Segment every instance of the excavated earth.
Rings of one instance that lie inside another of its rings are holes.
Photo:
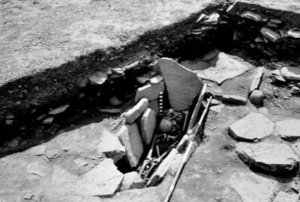
[[[195,21],[203,11],[208,14],[227,7],[234,2],[216,1],[159,1],[153,4],[146,1],[23,1],[1,0],[1,26],[0,55],[1,63],[0,90],[1,122],[0,201],[121,201],[145,201],[154,202],[163,200],[178,168],[182,155],[177,156],[163,181],[155,187],[117,192],[123,177],[112,160],[99,151],[104,147],[99,136],[111,130],[110,125],[123,112],[134,105],[133,98],[138,85],[134,83],[124,83],[120,76],[111,78],[112,83],[103,89],[90,85],[88,80],[95,72],[118,72],[119,68],[140,60],[149,55],[170,57],[176,60],[181,56],[187,60],[185,64],[197,64],[198,61],[188,57],[187,53],[196,54],[186,46],[178,46],[184,35],[190,31]],[[246,162],[239,151],[244,140],[236,138],[228,128],[251,113],[261,114],[273,123],[290,119],[300,119],[300,96],[290,94],[291,87],[286,84],[275,85],[271,79],[272,71],[279,66],[293,66],[288,68],[299,75],[300,59],[290,58],[250,53],[244,48],[228,49],[222,51],[246,62],[250,68],[244,73],[223,82],[219,85],[215,82],[204,80],[208,87],[208,91],[214,94],[226,94],[237,95],[247,98],[250,86],[256,74],[257,67],[264,66],[264,74],[260,87],[266,98],[263,107],[256,107],[249,101],[243,106],[221,102],[216,106],[211,107],[205,123],[202,140],[192,155],[181,176],[171,200],[175,202],[187,201],[220,202],[258,202],[299,201],[300,184],[297,167],[287,174],[274,172],[260,164]],[[287,2],[275,1],[244,1],[238,4],[239,9],[266,15],[282,20],[292,28],[300,27],[300,3],[296,0]],[[283,144],[293,148],[297,159],[299,142],[295,139],[288,141],[275,132],[257,141],[266,144]],[[121,106],[114,107],[121,111],[113,115],[101,112],[102,108],[112,104],[110,98],[115,95],[124,100]],[[46,121],[52,109],[65,105],[69,106],[65,114]],[[174,47],[183,48],[183,52],[172,52]],[[119,170],[126,172],[122,165],[117,165]],[[255,144],[246,140],[246,144]],[[113,184],[102,184],[108,181]],[[96,176],[103,176],[99,180]]]

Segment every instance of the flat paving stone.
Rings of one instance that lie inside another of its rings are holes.
[[[260,113],[252,113],[254,112],[250,113],[250,114],[238,121],[229,126],[229,132],[234,138],[249,141],[260,140],[272,134],[272,133],[274,129],[274,123],[271,121],[264,115]]]
[[[300,120],[298,119],[287,119],[282,121],[276,122],[276,126],[275,127],[281,138],[289,140],[292,140],[300,138]]]
[[[243,143],[238,143],[236,146],[236,152],[243,162],[254,168],[259,168],[266,171],[270,172],[283,173],[289,172],[299,167],[299,158],[288,145],[280,143],[266,143],[262,142],[257,144]]]

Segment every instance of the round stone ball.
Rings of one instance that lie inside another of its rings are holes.
[[[261,91],[257,90],[254,90],[251,94],[250,96],[250,100],[252,104],[256,105],[261,106],[263,105],[264,95]]]
[[[160,123],[159,128],[162,132],[167,133],[171,131],[173,127],[173,125],[172,121],[171,121],[167,119],[162,119]]]

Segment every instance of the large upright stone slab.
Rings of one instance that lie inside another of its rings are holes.
[[[171,107],[176,111],[180,111],[188,109],[192,103],[194,98],[200,93],[203,86],[203,82],[199,79],[195,73],[189,70],[175,61],[169,58],[160,58],[158,61],[158,65],[163,76],[164,77],[168,93]]]
[[[282,121],[276,122],[276,126],[275,127],[281,138],[282,137],[284,139],[292,140],[300,138],[300,120],[298,119],[287,119]]]
[[[129,163],[132,168],[136,167],[138,164],[141,157],[143,153],[143,145],[142,141],[138,128],[138,127],[136,123],[131,125],[123,125],[118,132],[118,135],[122,143],[126,149],[126,156]]]
[[[265,137],[271,135],[274,129],[274,123],[269,120],[266,116],[260,113],[252,113],[254,112],[250,113],[250,114],[238,121],[229,126],[229,133],[235,138],[242,140],[252,141],[256,140],[260,140]]]
[[[83,176],[82,180],[78,182],[77,187],[78,192],[83,194],[85,195],[89,195],[103,197],[110,197],[114,195],[116,191],[118,191],[121,185],[124,176],[120,171],[119,172],[111,159],[105,159],[99,163],[100,164],[88,172]]]
[[[237,193],[240,197],[243,202],[269,202],[276,189],[277,182],[274,180],[264,177],[257,175],[254,173],[248,173],[236,172],[231,176],[229,180],[229,184]]]
[[[144,143],[148,145],[151,142],[156,125],[156,116],[155,111],[149,108],[147,108],[145,112],[143,114],[141,120],[141,132],[142,138]]]
[[[256,144],[244,143],[238,143],[236,146],[236,152],[243,161],[251,167],[255,167],[270,172],[280,173],[284,172],[284,173],[292,171],[299,167],[299,158],[288,145],[284,144],[279,144],[265,143],[261,142]]]

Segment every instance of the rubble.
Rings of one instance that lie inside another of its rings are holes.
[[[128,125],[124,125],[119,129],[118,133],[119,139],[120,137],[121,142],[126,149],[126,156],[129,163],[132,168],[136,167],[137,166],[142,155],[144,150],[142,141],[137,124],[135,123],[136,124]]]
[[[288,145],[284,144],[278,144],[266,143],[262,142],[257,144],[243,143],[238,143],[236,146],[236,152],[241,159],[243,161],[251,167],[255,167],[269,172],[278,173],[286,173],[295,171],[299,166],[299,158]]]
[[[229,133],[234,137],[238,139],[250,141],[260,140],[272,134],[274,129],[274,123],[269,120],[266,116],[260,113],[254,113],[252,112],[245,117],[229,126]]]
[[[297,202],[298,200],[298,195],[296,194],[289,194],[285,192],[281,191],[276,195],[276,196],[274,200],[272,201],[275,202]]]
[[[89,77],[89,78],[91,85],[102,85],[107,79],[107,74],[102,72],[96,72],[95,74]]]
[[[173,60],[169,58],[160,58],[158,61],[158,65],[163,76],[164,77],[168,93],[171,107],[176,111],[180,111],[188,109],[191,105],[194,99],[200,92],[203,86],[203,81],[199,80],[196,74],[182,66]]]
[[[64,112],[69,106],[70,105],[65,105],[61,106],[55,109],[52,110],[47,114],[52,115],[56,115]]]
[[[124,116],[126,120],[127,123],[129,124],[133,124],[137,118],[139,118],[146,109],[147,109],[148,105],[148,99],[144,98],[142,98],[135,106],[127,111]]]
[[[164,92],[165,88],[164,80],[159,83],[155,84],[148,84],[142,87],[138,88],[137,92],[136,93],[135,102],[137,102],[143,98],[147,98],[150,101],[157,99],[158,99],[159,95],[160,92]]]
[[[150,144],[151,141],[153,136],[154,131],[156,127],[156,115],[153,109],[147,108],[143,114],[141,120],[141,133],[143,141],[146,145]]]
[[[133,171],[133,172],[126,173],[124,176],[120,190],[120,191],[124,191],[134,189],[140,189],[145,188],[145,183],[141,178],[137,172]]]
[[[299,134],[300,128],[300,120],[298,119],[287,119],[285,120],[284,120],[276,122],[276,124],[275,128],[279,134],[280,137],[284,139],[291,140],[295,140],[299,138],[300,138],[300,132]]]

